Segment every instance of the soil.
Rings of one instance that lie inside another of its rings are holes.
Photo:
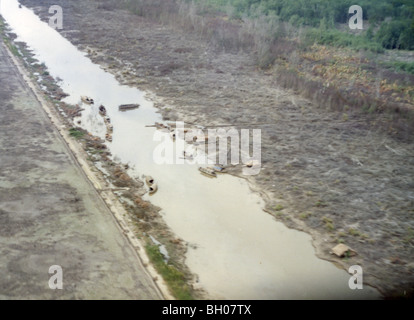
[[[0,40],[0,124],[0,172],[0,271],[2,275],[0,279],[0,299],[162,299],[163,295],[137,255],[135,250],[123,235],[117,223],[101,198],[86,177],[79,164],[42,107],[42,105],[28,84],[26,75],[22,76],[21,69],[17,68],[3,42]],[[61,265],[63,290],[51,290],[48,285],[50,276],[49,268],[54,265]]]
[[[328,109],[280,87],[274,74],[257,69],[252,55],[248,52],[231,53],[222,51],[199,36],[168,25],[162,25],[123,10],[108,10],[95,1],[74,1],[46,0],[41,3],[33,0],[22,0],[21,3],[30,7],[45,21],[49,19],[48,8],[52,5],[61,5],[64,15],[64,28],[60,32],[81,50],[87,53],[91,60],[115,75],[120,82],[147,91],[165,120],[176,120],[203,126],[233,126],[238,129],[262,129],[262,168],[259,175],[247,177],[253,190],[260,192],[266,202],[265,210],[290,227],[311,233],[318,257],[336,262],[347,270],[349,266],[357,264],[363,266],[365,282],[378,288],[385,297],[401,297],[412,294],[414,286],[414,179],[414,149],[409,139],[399,139],[376,126],[372,126],[368,115],[350,112],[346,114]],[[329,251],[338,243],[344,243],[357,252],[356,256],[343,259],[332,256]],[[231,173],[242,176],[240,166],[233,169]]]

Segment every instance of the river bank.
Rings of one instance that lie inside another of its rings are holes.
[[[402,291],[410,288],[413,280],[412,243],[412,221],[408,218],[413,209],[412,191],[413,155],[407,143],[397,140],[370,126],[359,116],[327,110],[279,87],[271,75],[257,70],[248,53],[233,54],[220,52],[198,37],[130,14],[121,10],[108,11],[93,2],[75,3],[58,1],[65,11],[65,27],[62,34],[88,54],[91,59],[116,76],[123,83],[154,92],[159,99],[156,103],[165,120],[177,120],[207,126],[232,123],[237,128],[260,128],[262,132],[262,171],[258,176],[249,178],[253,188],[261,192],[266,202],[266,210],[288,226],[308,232],[312,235],[318,256],[341,263],[345,269],[350,265],[361,264],[367,271],[364,280],[377,287],[386,295],[400,295]],[[337,242],[344,242],[357,251],[358,255],[345,261],[332,257],[328,252]],[[47,5],[36,10],[47,21]],[[35,1],[21,1],[26,4],[36,6]]]
[[[76,159],[48,117],[46,103],[31,84],[28,76],[1,40],[0,45],[1,76],[0,105],[1,112],[0,167],[2,174],[0,185],[0,242],[1,246],[0,267],[2,275],[0,282],[0,299],[82,299],[162,299],[163,295],[155,283],[147,269],[143,266],[133,247],[123,235],[116,221],[90,182],[79,164],[80,158]],[[59,265],[62,271],[62,290],[53,290],[47,285],[51,275],[49,267]],[[118,264],[121,259],[125,264]]]

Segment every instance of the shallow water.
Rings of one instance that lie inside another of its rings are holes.
[[[351,290],[348,286],[349,274],[329,262],[316,258],[309,234],[289,229],[262,210],[264,206],[263,200],[251,191],[246,180],[227,175],[220,175],[212,180],[198,173],[197,165],[159,165],[154,162],[153,153],[159,142],[153,140],[155,129],[144,126],[162,120],[150,100],[145,99],[145,93],[133,88],[120,85],[113,76],[94,64],[81,52],[27,8],[18,8],[17,0],[1,0],[0,12],[21,41],[25,41],[40,61],[45,63],[53,77],[63,79],[60,83],[63,90],[70,95],[64,101],[73,104],[81,104],[80,95],[94,97],[95,105],[82,105],[85,109],[81,116],[82,126],[95,135],[104,136],[106,131],[102,117],[98,113],[98,106],[103,103],[114,127],[113,142],[107,144],[114,157],[124,163],[129,163],[134,176],[152,175],[158,183],[159,191],[146,199],[161,207],[163,217],[171,229],[181,238],[190,244],[186,259],[187,266],[198,276],[200,285],[206,289],[213,298],[234,299],[304,299],[379,298],[379,292],[365,285],[363,290]],[[140,103],[140,109],[119,113],[118,106],[125,103]]]

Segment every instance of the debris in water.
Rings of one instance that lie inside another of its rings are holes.
[[[119,111],[124,111],[131,110],[139,108],[140,105],[138,104],[124,104],[119,106]]]

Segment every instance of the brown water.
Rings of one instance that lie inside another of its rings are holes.
[[[182,164],[178,165],[158,165],[154,162],[153,153],[159,142],[153,140],[155,129],[144,126],[162,120],[150,100],[146,98],[145,93],[133,88],[120,85],[113,76],[94,64],[74,46],[37,17],[31,10],[25,8],[19,9],[17,0],[1,0],[0,12],[21,41],[26,42],[40,61],[45,63],[53,77],[63,79],[60,83],[63,90],[70,95],[64,101],[74,104],[80,103],[80,95],[86,95],[95,99],[95,106],[84,105],[85,110],[81,115],[82,126],[95,135],[104,136],[106,131],[102,118],[98,113],[98,106],[103,103],[114,127],[113,142],[107,144],[115,160],[130,164],[130,173],[135,176],[151,175],[158,181],[159,191],[146,199],[162,208],[162,215],[171,229],[189,244],[186,262],[191,271],[198,275],[200,285],[214,298],[233,299],[373,299],[381,297],[377,291],[367,286],[362,290],[351,290],[348,286],[349,274],[331,263],[317,258],[309,234],[289,229],[262,210],[264,206],[263,200],[250,190],[246,181],[229,175],[221,175],[213,180],[198,173],[197,165]],[[138,103],[142,106],[134,111],[118,112],[118,106],[125,103]]]

